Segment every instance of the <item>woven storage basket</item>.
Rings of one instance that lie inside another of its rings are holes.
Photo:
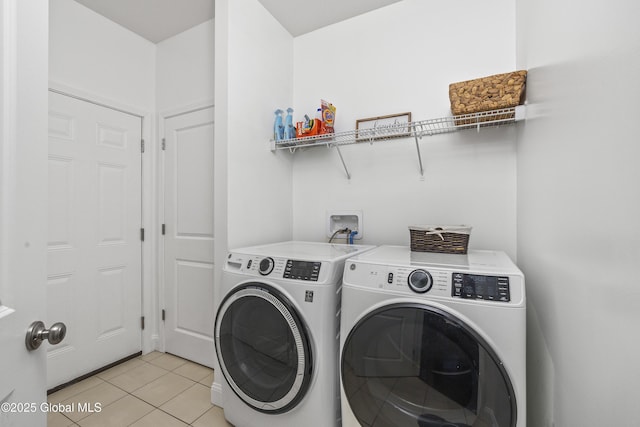
[[[410,231],[411,251],[420,252],[431,252],[455,254],[466,254],[471,230],[471,227],[462,225],[463,226],[409,226]]]
[[[456,116],[514,107],[523,103],[525,98],[525,86],[527,73],[526,69],[507,73],[494,75],[477,79],[449,84],[449,95],[452,114]],[[495,117],[488,118],[478,117],[480,118],[454,120],[456,125],[461,125],[495,119]],[[502,119],[513,118],[513,112],[508,118],[506,114]]]

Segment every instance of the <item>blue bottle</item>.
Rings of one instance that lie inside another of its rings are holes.
[[[294,139],[296,136],[296,131],[293,122],[292,114],[293,110],[292,108],[287,108],[287,114],[285,122],[285,133],[284,138],[287,139]]]
[[[279,109],[278,108],[275,112],[275,116],[276,116],[274,124],[274,140],[276,141],[280,141],[284,139],[284,128],[282,115],[283,111]]]

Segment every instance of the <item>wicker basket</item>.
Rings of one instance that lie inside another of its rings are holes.
[[[471,230],[471,227],[462,225],[460,226],[409,226],[411,243],[411,251],[420,252],[432,252],[454,254],[466,254]]]
[[[455,83],[449,84],[449,95],[452,114],[456,116],[514,107],[523,103],[525,98],[525,86],[527,71],[522,70],[501,74]],[[455,120],[455,125],[469,124],[473,122],[490,120],[494,118],[480,118],[476,119]]]

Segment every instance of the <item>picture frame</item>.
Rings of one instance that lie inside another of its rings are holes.
[[[410,136],[411,132],[410,124],[411,122],[411,112],[405,112],[396,114],[360,119],[356,120],[356,140],[360,142],[367,141],[405,137]]]

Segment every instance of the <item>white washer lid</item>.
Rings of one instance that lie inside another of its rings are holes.
[[[407,266],[423,267],[427,266],[449,268],[460,270],[468,270],[480,273],[485,272],[500,272],[504,274],[522,274],[506,253],[498,251],[480,250],[469,250],[466,255],[423,252],[412,252],[408,246],[391,246],[387,245],[378,247],[372,250],[354,257],[353,260],[367,263],[398,266]]]
[[[369,245],[358,245],[332,244],[320,242],[290,241],[276,243],[242,248],[232,250],[229,252],[258,256],[288,258],[293,258],[298,260],[319,261],[327,261],[329,262],[342,260],[362,253],[376,247]]]

